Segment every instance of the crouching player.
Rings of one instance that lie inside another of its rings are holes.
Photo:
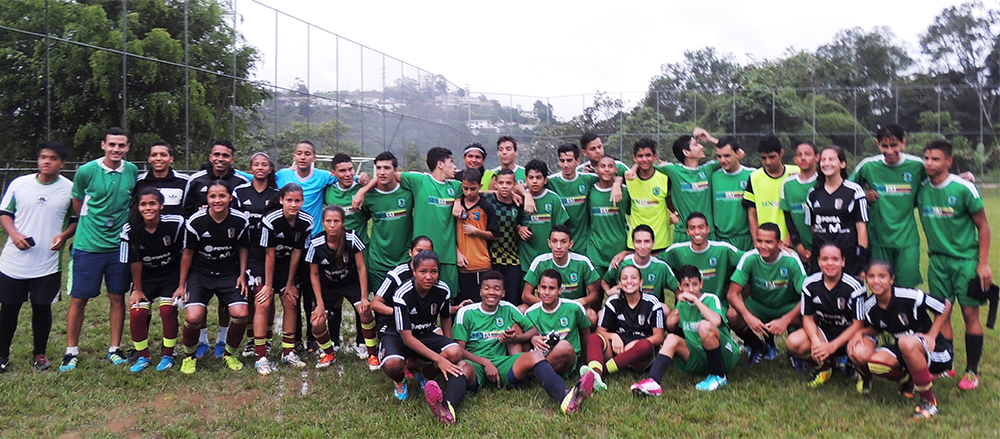
[[[649,377],[631,386],[632,393],[637,396],[658,396],[663,393],[659,384],[666,371],[675,358],[678,370],[685,373],[694,373],[708,376],[696,385],[696,390],[713,391],[727,383],[727,372],[732,369],[739,359],[740,352],[739,347],[731,337],[721,299],[714,293],[700,291],[703,284],[700,269],[691,265],[684,265],[675,273],[679,279],[679,293],[677,297],[677,309],[680,328],[683,332],[683,337],[672,333],[668,334],[659,352],[655,357],[651,366]]]
[[[537,329],[539,334],[531,338],[531,346],[545,352],[545,357],[558,374],[564,374],[573,369],[582,350],[581,340],[587,340],[590,334],[590,322],[583,306],[579,301],[561,298],[562,278],[559,272],[554,269],[547,269],[542,271],[536,288],[540,301],[527,309],[526,316]]]
[[[874,293],[862,305],[858,316],[867,326],[849,342],[848,355],[859,371],[858,392],[865,393],[869,392],[872,373],[890,380],[905,382],[901,392],[909,392],[908,383],[920,394],[920,402],[913,412],[912,419],[921,420],[935,416],[938,412],[937,403],[932,390],[933,375],[952,369],[953,347],[940,333],[952,308],[951,302],[933,297],[918,290],[894,286],[895,274],[889,263],[883,260],[874,260],[865,271],[868,288]],[[893,342],[886,346],[876,347],[873,337],[881,331],[892,335]]]

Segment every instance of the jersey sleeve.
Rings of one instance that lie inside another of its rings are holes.
[[[316,249],[311,240],[306,243],[306,253],[304,258],[305,262],[312,264],[315,256]]]
[[[585,274],[584,272],[584,277],[585,285],[590,285],[601,280],[601,277],[594,267],[591,261],[587,260],[587,269]]]
[[[572,308],[575,315],[576,329],[580,331],[591,328],[591,324],[585,310],[582,305],[578,302],[575,301],[571,304],[576,305]]]
[[[666,271],[666,276],[663,276],[661,280],[663,287],[672,291],[677,291],[679,286],[679,282],[669,264],[664,264]]]
[[[970,189],[962,191],[965,198],[964,202],[967,211],[970,215],[975,214],[984,209],[984,204],[979,192]]]
[[[625,215],[631,215],[631,198],[626,185],[622,185],[622,200],[618,203],[620,210],[624,211]]]
[[[569,216],[561,202],[554,203],[551,221],[553,225],[558,224],[564,224],[570,220]]]
[[[662,305],[661,303],[657,302],[655,306],[652,307],[651,314],[647,316],[647,320],[653,328],[662,329],[665,327],[664,323]]]
[[[621,263],[619,263],[619,268],[613,268],[609,267],[608,270],[604,275],[602,279],[610,285],[617,285],[618,281],[619,272],[621,267]]]
[[[483,210],[487,218],[486,231],[490,232],[494,238],[499,238],[501,235],[499,227],[499,220],[495,209],[491,203],[483,199],[484,202],[480,203],[480,206]]]
[[[755,207],[755,202],[756,198],[753,189],[752,182],[752,178],[748,174],[746,187],[744,190],[743,198],[744,202],[744,206],[751,207]]]
[[[394,321],[396,330],[400,332],[412,329],[412,326],[407,308],[407,305],[404,298],[400,297],[395,297],[393,302],[394,308]]]
[[[468,320],[465,314],[469,311],[466,309],[460,309],[452,326],[452,340],[458,341],[469,342],[469,329],[466,324]]]
[[[802,288],[801,292],[800,301],[800,313],[804,316],[809,316],[815,314],[814,306],[812,300],[813,296],[807,285]]]
[[[748,254],[745,254],[740,260],[731,278],[731,281],[744,287],[748,287],[748,282],[751,278],[752,274],[752,263]]]
[[[276,247],[277,243],[274,236],[274,231],[273,224],[265,219],[261,225],[261,235],[259,243],[259,246],[265,248],[271,248]]]
[[[526,332],[533,328],[534,324],[531,319],[528,318],[523,314],[515,307],[512,305],[508,305],[511,309],[510,313],[514,321],[521,327],[522,331]]]
[[[807,202],[803,203],[804,222],[806,225],[813,226],[812,215],[812,206],[815,201],[816,203],[816,197],[817,195],[813,188],[807,192],[806,200]]]
[[[610,332],[614,333],[618,331],[619,327],[615,309],[611,300],[605,303],[604,309],[600,316],[597,327],[598,326]]]
[[[378,288],[376,292],[376,296],[382,297],[384,301],[387,297],[390,298],[394,295],[396,290],[399,286],[394,275],[387,275],[380,286]],[[392,304],[387,301],[386,305]]]
[[[793,261],[789,264],[791,287],[796,291],[802,291],[804,281],[806,277],[804,267],[798,257],[794,255],[788,257]]]
[[[855,194],[853,202],[854,204],[851,214],[852,223],[862,222],[869,223],[869,215],[867,199],[863,190],[858,190]]]
[[[18,180],[14,180],[8,187],[7,191],[4,194],[2,200],[0,200],[0,215],[4,215],[15,216],[17,204],[16,196]]]
[[[129,264],[138,260],[134,251],[134,247],[131,245],[129,237],[130,224],[126,223],[123,227],[120,236],[120,241],[119,262],[123,264]]]
[[[190,219],[186,222],[186,230],[184,244],[185,242],[185,249],[196,249],[198,244],[199,236],[193,225]]]
[[[86,195],[86,190],[90,181],[91,167],[84,165],[78,171],[74,177],[72,191],[72,198],[79,200],[84,200]]]
[[[539,282],[540,278],[540,270],[531,269],[525,274],[523,279],[525,283],[533,286],[537,286]]]
[[[400,176],[400,183],[403,188],[412,191],[419,187],[423,179],[423,174],[414,172],[402,172]]]

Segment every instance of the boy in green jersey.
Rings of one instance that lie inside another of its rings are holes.
[[[603,157],[611,157],[605,155],[605,153],[602,139],[598,134],[590,132],[585,132],[580,139],[580,146],[582,154],[588,159],[576,167],[578,172],[596,173],[599,162]],[[616,168],[616,176],[624,176],[629,169],[627,165],[611,156],[613,163]]]
[[[666,174],[657,172],[653,165],[657,162],[657,144],[655,140],[648,138],[642,138],[635,142],[633,149],[634,158],[636,165],[636,177],[626,182],[632,202],[631,206],[630,225],[632,229],[642,224],[648,224],[653,230],[655,235],[662,238],[654,252],[661,251],[671,244],[672,236],[671,211],[668,205],[669,187],[670,180]],[[632,248],[631,236],[627,247]]]
[[[659,257],[676,273],[683,265],[692,265],[700,269],[702,282],[702,291],[716,295],[722,300],[723,309],[728,310],[729,305],[726,301],[726,295],[731,277],[743,253],[728,243],[708,240],[710,230],[707,217],[699,212],[694,212],[686,219],[686,224],[691,241],[684,243],[676,243],[667,248]],[[676,328],[676,315],[667,317],[667,328]]]
[[[549,176],[546,187],[556,193],[560,198],[569,218],[566,224],[572,232],[572,238],[576,245],[575,252],[582,254],[587,254],[588,244],[588,234],[590,230],[590,217],[587,202],[587,196],[593,185],[599,180],[598,176],[592,173],[581,173],[576,171],[580,160],[579,148],[575,144],[568,143],[560,146],[558,150],[558,157],[561,173],[555,173]],[[612,201],[617,202],[622,199],[620,184],[612,187]]]
[[[373,191],[367,195],[362,206],[362,212],[371,218],[372,224],[370,241],[372,245],[366,246],[367,254],[365,259],[368,271],[369,285],[376,289],[384,282],[387,272],[409,260],[407,252],[408,237],[412,236],[412,222],[413,196],[411,192],[401,187],[394,177],[398,169],[398,159],[389,151],[381,153],[375,157],[375,174],[377,183]]]
[[[522,212],[518,229],[518,234],[522,240],[519,250],[519,256],[522,270],[525,274],[530,270],[530,265],[535,258],[548,251],[547,239],[553,226],[559,224],[565,224],[569,218],[560,200],[559,196],[545,188],[547,182],[548,168],[546,164],[540,160],[534,159],[527,164],[527,182],[529,194],[533,198],[536,208],[534,213]]]
[[[632,393],[637,396],[659,396],[663,393],[659,384],[668,368],[675,358],[678,369],[684,373],[694,373],[708,376],[694,387],[698,390],[712,391],[727,384],[727,374],[735,365],[739,357],[739,347],[731,337],[722,302],[717,295],[701,290],[702,282],[699,268],[686,264],[678,270],[680,289],[677,308],[680,318],[680,326],[684,335],[668,334],[651,365],[649,377],[631,386]]]
[[[670,194],[675,208],[680,218],[685,218],[693,212],[702,212],[710,215],[712,211],[712,192],[710,186],[710,175],[716,170],[720,168],[719,162],[714,160],[700,165],[701,160],[705,158],[704,147],[699,141],[699,137],[688,135],[682,135],[673,142],[672,151],[681,164],[670,163],[654,168],[668,176],[671,186]],[[683,226],[675,226],[674,231],[673,242],[686,242],[689,238]],[[711,137],[702,128],[696,128],[694,133],[711,143],[718,143],[717,139]]]
[[[629,230],[628,217],[631,211],[631,199],[627,189],[622,186],[616,175],[618,171],[613,158],[608,155],[598,160],[597,169],[599,181],[592,186],[588,194],[587,203],[590,213],[591,228],[588,239],[587,255],[601,276],[607,271],[612,261],[620,253],[625,253],[620,256],[625,257]],[[622,191],[622,200],[616,203],[612,200],[612,190],[617,185]]]
[[[806,276],[804,268],[795,254],[789,250],[780,248],[780,230],[775,223],[763,223],[756,235],[756,248],[744,254],[736,268],[727,294],[730,308],[726,316],[731,326],[750,349],[750,365],[757,364],[763,359],[772,360],[777,357],[777,349],[774,343],[774,336],[784,333],[788,326],[801,326],[801,313],[798,307],[803,282]],[[764,334],[767,341],[767,347],[757,335]]]
[[[330,205],[335,204],[343,208],[345,213],[344,226],[345,230],[353,230],[357,236],[361,239],[363,244],[367,247],[369,243],[368,225],[369,217],[367,213],[362,210],[360,205],[357,209],[352,206],[353,196],[363,187],[355,179],[355,170],[351,157],[342,153],[338,153],[332,158],[333,174],[337,180],[336,184],[328,185],[324,193],[324,205]]]
[[[812,227],[806,223],[806,205],[808,192],[815,186],[818,173],[817,166],[819,159],[817,147],[812,142],[802,141],[795,148],[795,162],[800,167],[800,171],[797,175],[785,179],[781,187],[780,204],[784,217],[784,223],[787,230],[791,230],[793,225],[797,233],[788,237],[788,244],[795,250],[801,260],[810,261],[812,246]]]
[[[515,173],[515,182],[519,185],[526,185],[526,168],[516,164],[516,159],[518,155],[517,141],[512,136],[501,136],[497,141],[497,148],[498,158],[502,165],[490,171],[496,173],[503,169],[509,169]],[[496,179],[495,173],[488,187],[493,187],[493,183]]]
[[[617,267],[610,268],[601,281],[601,285],[607,296],[613,296],[621,293],[618,283],[621,270],[630,265],[639,268],[641,275],[641,292],[656,297],[661,303],[665,303],[665,290],[675,291],[677,287],[677,281],[671,268],[663,261],[652,255],[652,249],[655,245],[655,237],[651,228],[647,225],[640,225],[635,228],[632,233],[633,242],[635,249],[634,253],[625,257]]]
[[[721,168],[712,172],[710,185],[713,193],[712,214],[712,228],[717,240],[731,244],[741,252],[753,249],[753,241],[750,231],[746,208],[743,204],[744,193],[750,174],[756,169],[747,167],[741,165],[740,161],[745,153],[734,136],[723,136],[717,143],[716,154]],[[716,292],[720,297],[724,297],[723,292]]]
[[[991,234],[983,202],[977,189],[973,184],[949,173],[949,169],[953,163],[951,143],[939,138],[928,143],[924,151],[924,165],[928,178],[923,181],[917,196],[917,206],[920,212],[922,227],[927,240],[929,256],[928,277],[929,291],[931,295],[960,305],[965,324],[967,361],[966,372],[959,384],[960,389],[969,390],[978,387],[978,366],[982,354],[984,340],[979,308],[985,302],[970,296],[969,290],[976,287],[986,290],[993,284],[993,274],[988,262]],[[941,329],[941,334],[950,341],[954,337],[948,314],[945,325]]]
[[[581,340],[586,340],[590,333],[591,322],[584,307],[579,302],[560,297],[562,286],[562,277],[558,270],[547,269],[542,272],[538,282],[537,290],[540,301],[529,307],[524,315],[538,328],[539,335],[532,337],[530,346],[526,346],[526,350],[533,348],[541,349],[556,372],[562,374],[572,370],[582,352]]]
[[[746,207],[751,234],[755,243],[758,225],[769,222],[776,224],[780,230],[779,242],[787,238],[788,233],[780,206],[780,191],[782,183],[786,178],[799,172],[799,166],[784,165],[782,161],[784,150],[778,137],[774,133],[764,137],[758,142],[757,149],[763,166],[749,175],[747,187],[744,192],[744,206]]]
[[[575,300],[588,309],[587,317],[595,324],[597,320],[596,312],[590,308],[599,303],[599,282],[600,278],[589,259],[584,256],[570,251],[574,244],[572,240],[569,228],[563,224],[554,225],[549,235],[548,246],[552,252],[540,255],[533,260],[524,278],[525,283],[522,295],[523,309],[540,301],[539,297],[535,295],[535,288],[538,284],[542,272],[547,269],[553,269],[559,272],[566,281],[562,282],[562,290],[560,296],[566,299]]]

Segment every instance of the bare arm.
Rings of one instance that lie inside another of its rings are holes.
[[[991,237],[991,232],[986,213],[985,207],[971,216],[978,230],[979,250],[979,262],[977,270],[977,274],[981,282],[981,286],[985,291],[993,282],[993,276],[992,271],[988,263]]]
[[[529,306],[533,305],[541,300],[534,294],[535,287],[529,283],[525,282],[524,288],[522,292],[522,301]]]

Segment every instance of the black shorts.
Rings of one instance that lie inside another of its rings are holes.
[[[817,329],[826,342],[830,342],[840,336],[847,329],[846,327],[824,326],[817,326]],[[831,356],[847,356],[847,343],[836,350]]]
[[[192,271],[186,285],[187,293],[186,306],[207,306],[210,300],[213,296],[217,297],[221,306],[248,305],[248,299],[242,295],[236,286],[237,280],[237,276],[210,276]]]
[[[380,338],[379,345],[379,358],[383,363],[386,359],[395,358],[402,360],[409,358],[419,358],[427,361],[431,361],[416,353],[411,349],[405,345],[400,335],[393,333],[384,335]],[[420,341],[429,349],[440,354],[446,349],[453,345],[458,346],[456,342],[449,338],[432,332],[426,332],[414,337]]]
[[[458,272],[459,293],[452,298],[452,303],[457,304],[470,299],[474,304],[481,301],[480,287],[481,283],[480,277],[486,272],[470,273],[466,273]]]
[[[151,277],[143,276],[141,280],[142,288],[143,292],[148,300],[151,301],[158,297],[170,299],[179,286],[179,273],[175,273],[171,275],[156,277]]]
[[[0,303],[7,304],[19,304],[25,302],[30,298],[33,305],[47,305],[52,303],[59,295],[61,283],[61,272],[57,272],[40,277],[28,279],[14,279],[0,272]]]
[[[929,372],[932,374],[939,374],[947,371],[953,368],[954,351],[953,342],[949,341],[939,334],[936,339],[934,351],[927,351],[926,347],[921,337],[921,343],[924,347],[925,355],[927,359]],[[876,351],[886,351],[893,355],[899,362],[902,367],[906,370],[906,365],[903,359],[903,356],[896,342],[877,348]]]
[[[322,287],[323,289],[322,294],[323,300],[328,312],[333,309],[329,305],[337,302],[341,298],[345,299],[354,306],[357,306],[361,301],[361,291],[360,282],[355,282],[355,283],[339,288],[330,288]]]

